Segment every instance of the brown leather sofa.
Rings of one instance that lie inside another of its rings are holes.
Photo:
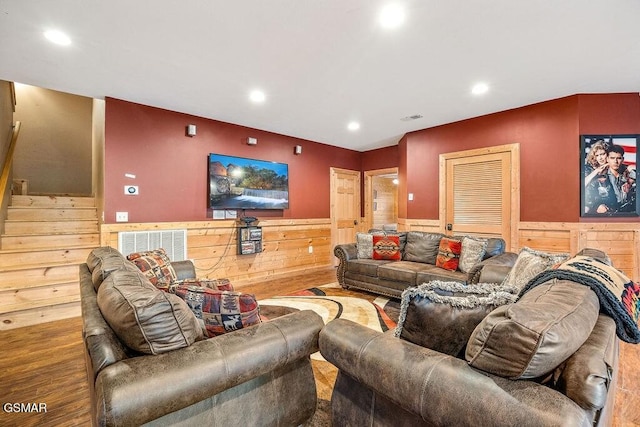
[[[345,319],[337,319],[328,323],[320,333],[320,350],[323,356],[339,370],[332,396],[333,425],[427,426],[611,426],[618,359],[618,341],[614,319],[599,312],[599,300],[591,288],[566,280],[552,280],[528,291],[515,303],[501,306],[488,313],[443,308],[429,301],[417,300],[409,306],[402,334],[397,338],[391,333],[379,333]],[[420,334],[427,326],[431,334]]]
[[[130,269],[131,265],[116,251],[110,248],[99,248],[103,262],[100,268],[83,263],[79,268],[86,365],[91,396],[91,417],[94,426],[175,425],[240,425],[293,426],[302,424],[312,416],[316,407],[316,389],[309,356],[318,349],[317,338],[323,324],[322,318],[311,311],[301,311],[214,338],[198,340],[185,347],[158,354],[142,354],[127,347],[104,319],[97,302],[97,286],[121,269]],[[194,265],[189,261],[171,263],[180,279],[195,278]]]
[[[337,280],[344,289],[355,288],[391,297],[399,298],[405,289],[436,280],[445,281],[453,281],[469,284],[499,280],[487,272],[482,277],[484,268],[491,267],[498,276],[503,278],[516,261],[517,254],[505,252],[505,241],[500,238],[488,238],[486,251],[482,261],[477,263],[467,272],[446,270],[435,265],[439,242],[445,235],[438,233],[411,231],[398,233],[401,243],[402,260],[396,261],[358,258],[357,244],[353,243],[337,245],[334,249],[334,254],[339,260],[337,271]],[[378,230],[369,230],[374,233]]]

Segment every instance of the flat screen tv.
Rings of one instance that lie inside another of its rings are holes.
[[[236,210],[253,209],[289,209],[288,176],[288,164],[224,155],[211,153],[208,160],[209,184],[209,209],[232,209]]]

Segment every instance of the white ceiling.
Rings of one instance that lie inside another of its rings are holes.
[[[640,1],[636,0],[397,0],[407,11],[404,25],[394,30],[384,30],[377,22],[380,7],[390,2],[377,0],[106,0],[0,0],[0,79],[96,98],[112,97],[361,151],[393,145],[407,132],[578,93],[640,92]],[[74,42],[68,47],[54,46],[42,36],[44,29],[64,30]],[[471,85],[481,80],[490,85],[490,91],[480,98],[470,94]],[[257,106],[248,100],[249,91],[261,87],[268,99]],[[355,119],[362,125],[358,132],[347,131],[347,123]],[[399,120],[417,113],[424,118],[411,121]]]

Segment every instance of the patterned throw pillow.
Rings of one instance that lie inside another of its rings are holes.
[[[357,251],[357,259],[373,259],[373,235],[368,233],[356,233]]]
[[[234,291],[234,288],[229,279],[224,278],[218,279],[211,279],[199,278],[197,279],[186,279],[179,281],[175,282],[174,287],[176,288],[181,285],[197,286],[220,291]]]
[[[486,239],[481,239],[465,236],[462,240],[462,246],[459,263],[459,268],[463,273],[467,273],[479,262],[483,259],[488,243]]]
[[[168,291],[169,288],[178,277],[164,249],[160,248],[158,249],[142,252],[132,253],[127,256],[127,259],[135,264],[138,268],[149,280],[153,285],[162,290]]]
[[[400,243],[399,236],[395,235],[390,235],[386,236],[380,235],[373,235],[373,259],[380,260],[391,260],[396,261],[401,259]]]
[[[457,270],[462,247],[462,243],[461,240],[445,237],[443,237],[440,242],[438,253],[436,260],[436,266],[448,270],[453,271]]]
[[[259,306],[254,295],[244,293],[227,291],[219,291],[198,286],[182,285],[175,290],[176,295],[184,300],[195,315],[204,325],[208,337],[220,335],[260,323]]]
[[[509,273],[506,277],[502,284],[516,287],[520,290],[532,279],[540,273],[556,264],[563,262],[568,259],[570,255],[565,253],[555,254],[534,250],[524,246],[519,253],[515,263]]]

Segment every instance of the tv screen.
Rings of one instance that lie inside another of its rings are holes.
[[[209,209],[289,209],[288,179],[288,164],[238,157],[211,153],[209,157]]]

